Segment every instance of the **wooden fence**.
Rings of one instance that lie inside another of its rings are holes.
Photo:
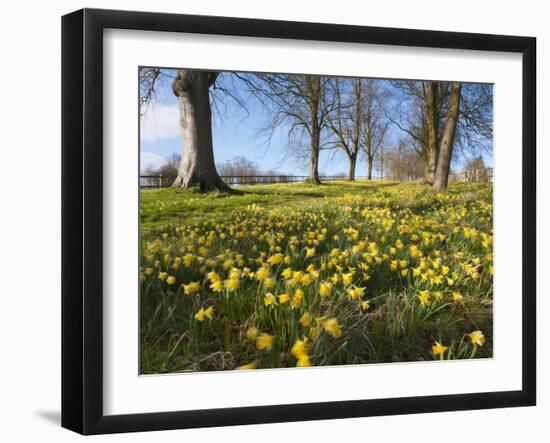
[[[266,184],[302,183],[308,180],[309,176],[283,175],[258,175],[256,176],[221,176],[224,182],[231,186]],[[474,183],[493,182],[493,168],[487,168],[484,170],[478,169],[470,170],[466,170],[456,173],[450,173],[449,182],[461,182]],[[140,178],[140,188],[163,188],[171,186],[176,177],[174,176],[150,175],[142,175]],[[416,177],[409,177],[387,176],[385,180],[402,181],[409,182],[422,180]],[[346,180],[346,176],[320,176],[320,181],[325,181]],[[365,179],[367,176],[356,176],[356,179]]]
[[[221,176],[222,180],[227,184],[233,186],[245,185],[266,184],[300,183],[306,182],[309,177],[307,176],[285,175],[260,175],[256,176]],[[174,176],[150,175],[142,175],[140,178],[140,187],[145,188],[162,188],[171,186],[176,177]],[[320,180],[323,181],[346,180],[346,176],[320,176]],[[357,176],[356,179],[367,178]]]

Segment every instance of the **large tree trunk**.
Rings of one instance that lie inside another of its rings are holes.
[[[309,176],[308,181],[314,184],[320,184],[321,182],[319,177],[318,168],[319,161],[320,143],[320,134],[313,132],[311,139],[310,166]]]
[[[176,78],[172,84],[173,92],[178,98],[180,110],[180,126],[182,137],[182,155],[177,177],[172,185],[185,189],[197,184],[201,192],[229,189],[219,176],[216,169],[214,158],[212,138],[212,119],[209,92],[209,88],[217,78],[218,72],[186,70],[178,70]]]
[[[461,83],[453,83],[451,87],[451,93],[449,101],[449,105],[446,119],[440,143],[439,154],[433,187],[435,191],[439,192],[447,188],[455,134],[459,115],[459,111],[461,92]]]
[[[309,182],[316,184],[320,184],[321,182],[319,178],[318,167],[320,151],[320,134],[321,130],[318,113],[319,111],[321,95],[321,90],[320,77],[305,75],[306,89],[309,96],[310,115],[311,123],[311,142],[310,163]]]
[[[433,184],[438,161],[439,149],[438,143],[439,131],[439,114],[437,106],[438,96],[438,82],[429,82],[427,86],[426,101],[427,128],[428,132],[428,152],[426,158],[426,172],[425,179],[428,184]]]
[[[355,173],[356,167],[357,155],[355,154],[351,154],[353,155],[348,156],[349,163],[348,180],[350,181],[354,181],[355,179]]]
[[[434,183],[436,168],[437,170],[437,165],[438,159],[439,149],[434,149],[434,147],[429,147],[426,163],[425,172],[425,182],[431,185]]]

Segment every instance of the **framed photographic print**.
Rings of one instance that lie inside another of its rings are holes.
[[[536,182],[535,175],[535,38],[216,17],[84,9],[62,17],[63,184],[62,426],[84,434],[123,432],[534,405],[536,400],[535,309]]]

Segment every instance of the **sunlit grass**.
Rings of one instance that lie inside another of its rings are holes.
[[[173,189],[141,191],[142,242],[141,247],[141,373],[261,368],[492,357],[492,190],[490,185],[454,185],[444,194],[435,194],[424,185],[365,181],[353,183],[339,182],[319,186],[300,184],[244,186],[238,194],[215,193],[206,195]]]

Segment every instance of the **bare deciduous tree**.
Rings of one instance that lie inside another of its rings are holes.
[[[411,144],[424,160],[424,179],[426,183],[433,184],[438,157],[442,123],[441,115],[448,95],[447,91],[448,87],[446,83],[433,81],[391,81],[394,88],[402,94],[408,105],[404,107],[400,100],[397,105],[398,111],[394,113],[399,115],[395,117],[388,116],[391,121],[411,138]],[[407,109],[403,116],[403,108]]]
[[[451,84],[451,90],[445,124],[442,132],[439,150],[439,154],[435,176],[434,178],[433,189],[438,192],[447,188],[455,136],[459,115],[461,92],[461,83],[456,82]]]
[[[234,177],[245,176],[252,176],[263,175],[257,163],[246,158],[247,157],[239,156],[224,162],[217,166],[217,168],[221,176],[227,177],[230,176]]]
[[[430,184],[433,183],[438,160],[439,152],[440,119],[442,102],[442,86],[440,82],[431,81],[422,83],[424,102],[426,113],[425,119],[426,123],[427,140],[425,170],[425,181]]]
[[[483,152],[488,152],[492,150],[493,123],[493,87],[489,84],[482,84],[462,83],[459,116],[455,138],[455,148],[453,152],[467,158],[478,155]]]
[[[172,85],[172,90],[179,103],[180,115],[179,124],[182,137],[182,153],[176,179],[173,185],[184,189],[194,185],[198,186],[202,193],[214,190],[229,190],[228,186],[222,181],[216,170],[212,140],[212,110],[211,103],[216,104],[215,97],[219,102],[221,98],[212,91],[212,87],[218,79],[219,73],[214,71],[206,71],[187,69],[178,69],[174,77],[171,71],[153,67],[144,67],[139,70],[140,93],[140,114],[144,114],[155,97],[156,87],[159,83],[169,80]],[[225,94],[238,101],[231,93],[219,87]]]
[[[387,173],[387,177],[392,180],[405,181],[412,181],[421,179],[424,175],[424,163],[422,158],[415,149],[402,140],[399,140],[395,148],[386,150],[385,161]]]
[[[384,143],[389,122],[386,118],[386,102],[388,98],[387,92],[383,90],[378,80],[365,80],[364,83],[365,90],[364,97],[362,125],[361,136],[361,146],[365,153],[367,161],[367,176],[370,181],[372,178],[372,173],[375,156]]]
[[[333,134],[334,140],[331,144],[332,147],[342,150],[347,156],[349,165],[347,179],[353,181],[355,177],[356,164],[361,145],[361,135],[363,119],[363,82],[367,80],[359,79],[345,79],[335,78],[328,81],[327,91],[323,105],[328,111],[327,123]]]
[[[174,153],[165,159],[165,161],[160,167],[154,168],[150,167],[145,171],[147,175],[161,175],[165,177],[176,177],[178,172],[179,166],[181,162],[181,156]]]
[[[279,128],[288,127],[289,146],[295,143],[298,149],[307,146],[305,153],[309,159],[309,182],[319,185],[319,155],[322,148],[321,141],[321,134],[327,126],[327,112],[322,105],[326,88],[327,79],[316,75],[280,74],[235,74],[248,85],[250,92],[271,112],[271,122],[268,129],[271,135]],[[304,142],[305,138],[310,143]]]
[[[197,184],[202,193],[214,190],[225,190],[229,189],[219,176],[216,169],[214,158],[212,139],[212,116],[209,90],[216,80],[220,73],[212,71],[200,71],[185,69],[179,69],[172,85],[173,92],[177,96],[180,109],[180,127],[182,135],[182,157],[177,177],[173,185],[184,189]]]
[[[348,180],[354,180],[357,161],[360,151],[364,152],[367,160],[368,170],[368,178],[372,180],[372,173],[375,156],[383,143],[389,123],[385,117],[385,110],[387,94],[380,85],[380,81],[359,78],[343,79],[335,78],[330,80],[325,99],[325,106],[328,110],[328,125],[332,131],[333,139],[332,146],[342,150],[347,156],[349,165]]]

